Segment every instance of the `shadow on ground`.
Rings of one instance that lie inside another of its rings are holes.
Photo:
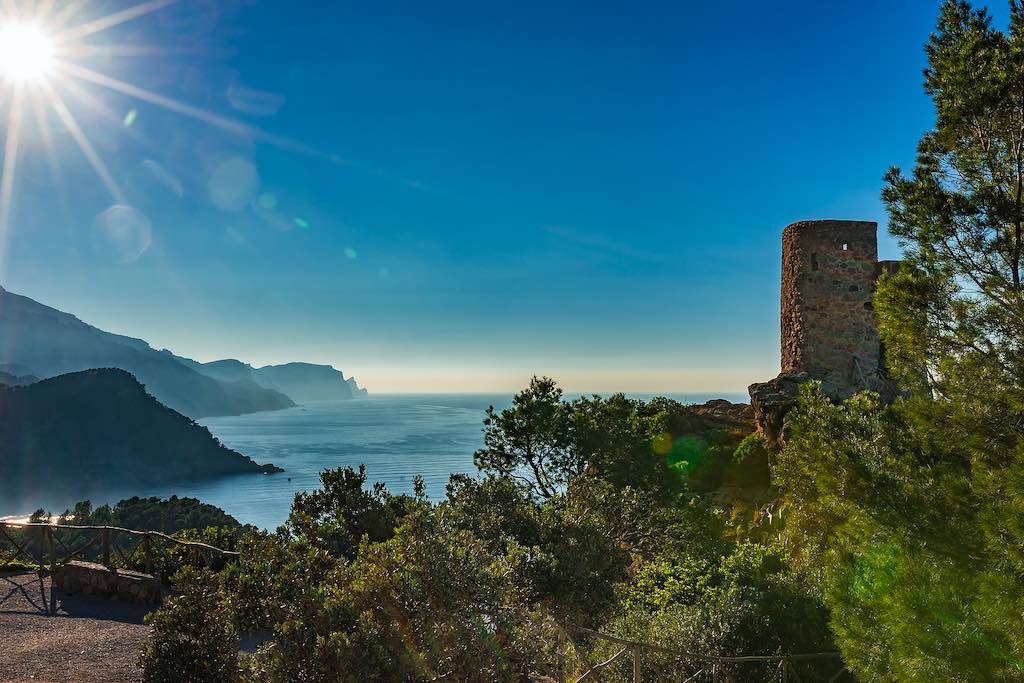
[[[133,624],[143,624],[144,617],[152,608],[141,606],[103,597],[66,593],[54,586],[49,576],[31,572],[0,575],[0,614],[13,613],[31,614],[116,621]]]
[[[33,572],[0,574],[0,678],[5,681],[80,681],[84,683],[99,681],[115,683],[139,680],[137,662],[139,647],[149,630],[143,620],[150,608],[103,597],[67,594],[54,586],[50,577]]]

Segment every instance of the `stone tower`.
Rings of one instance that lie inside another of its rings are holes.
[[[878,273],[876,223],[860,221],[817,220],[796,222],[785,228],[782,238],[781,329],[781,373],[786,374],[805,373],[841,388],[872,383],[880,368],[880,342],[876,317],[872,307],[872,298]]]
[[[872,304],[877,279],[882,272],[893,272],[899,262],[878,262],[877,257],[877,223],[863,221],[816,220],[796,222],[786,227],[782,235],[781,323],[781,375],[768,382],[752,384],[749,389],[759,432],[773,445],[782,446],[785,436],[785,415],[796,402],[799,385],[809,380],[821,380],[824,392],[836,399],[841,399],[863,390],[878,391],[886,401],[895,397],[897,389],[886,375],[877,319]]]

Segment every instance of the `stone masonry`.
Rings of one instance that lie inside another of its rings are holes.
[[[62,565],[55,574],[54,581],[58,587],[70,594],[81,594],[113,597],[130,602],[149,605],[158,604],[162,597],[162,587],[159,579],[150,575],[134,571],[109,569],[103,565],[75,560]]]
[[[784,416],[795,403],[799,384],[809,380],[821,380],[825,392],[839,400],[862,390],[874,390],[886,396],[894,394],[895,388],[885,373],[883,352],[872,302],[878,276],[884,271],[892,272],[898,264],[894,262],[879,262],[877,258],[877,223],[862,221],[817,220],[795,222],[782,232],[781,335],[781,374],[773,381],[750,385],[751,399],[759,432],[773,445],[781,446],[784,440]]]

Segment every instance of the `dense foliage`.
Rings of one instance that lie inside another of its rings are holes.
[[[903,240],[907,256],[898,274],[882,281],[875,299],[890,369],[912,395],[888,407],[865,395],[837,406],[806,385],[791,438],[774,472],[794,510],[787,524],[787,538],[798,562],[820,569],[817,580],[830,609],[832,630],[849,666],[865,681],[1018,681],[1024,678],[1024,522],[1024,289],[1021,284],[1024,207],[1024,7],[1014,1],[1006,34],[994,28],[987,13],[960,2],[945,2],[927,49],[926,89],[936,103],[936,127],[923,136],[912,176],[891,170],[883,196],[890,211],[890,230]]]
[[[152,628],[152,635],[143,645],[140,659],[144,662],[142,683],[230,683],[238,681],[240,677],[236,631],[213,585],[212,574],[189,569],[177,575],[176,582],[182,593],[168,599],[164,609],[147,616],[147,622]]]
[[[217,603],[229,614],[236,633],[261,633],[266,642],[250,657],[240,658],[241,676],[253,681],[306,681],[431,680],[440,676],[469,681],[517,681],[535,673],[563,678],[578,668],[572,652],[566,655],[563,627],[599,629],[708,653],[759,654],[831,649],[824,609],[775,546],[738,541],[727,515],[695,494],[690,482],[701,478],[705,487],[725,478],[735,450],[749,430],[749,423],[712,417],[696,409],[663,399],[643,403],[620,395],[565,401],[553,381],[538,377],[503,411],[487,411],[479,477],[452,476],[444,500],[427,502],[419,486],[412,496],[395,496],[379,485],[368,486],[364,470],[342,469],[322,473],[320,490],[297,495],[288,522],[275,532],[252,532],[239,541],[240,559],[216,575]],[[157,652],[160,640],[179,638],[175,623],[184,631],[208,627],[188,605],[174,602],[162,611],[167,629],[153,633],[148,652]],[[578,645],[592,657],[602,656],[604,647],[583,637]],[[758,445],[747,442],[741,461],[765,468],[767,463],[749,455]],[[665,663],[673,671],[695,673],[692,663]],[[147,670],[167,665],[147,653],[143,661]]]
[[[196,498],[172,496],[166,499],[154,497],[144,498],[137,497],[121,500],[113,506],[105,505],[94,508],[90,500],[80,501],[62,515],[60,522],[78,525],[107,525],[139,530],[158,531],[169,534],[189,529],[204,529],[208,527],[226,527],[238,530],[241,526],[236,519],[215,506],[201,502]]]

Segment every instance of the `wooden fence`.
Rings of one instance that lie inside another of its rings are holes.
[[[141,550],[143,567],[147,573],[153,573],[155,560],[161,555],[168,556],[168,547],[178,546],[190,549],[194,564],[201,564],[207,554],[226,560],[235,559],[240,554],[197,541],[185,541],[160,532],[136,530],[113,526],[99,525],[76,526],[67,524],[31,523],[0,521],[0,541],[5,541],[12,546],[14,554],[0,561],[0,571],[23,556],[29,561],[48,567],[51,571],[74,559],[95,561],[109,568],[131,566],[129,557]],[[121,560],[116,566],[113,562],[115,552]],[[81,544],[76,550],[72,547],[76,541]],[[17,540],[19,530],[24,538]],[[126,539],[128,544],[117,542]]]

